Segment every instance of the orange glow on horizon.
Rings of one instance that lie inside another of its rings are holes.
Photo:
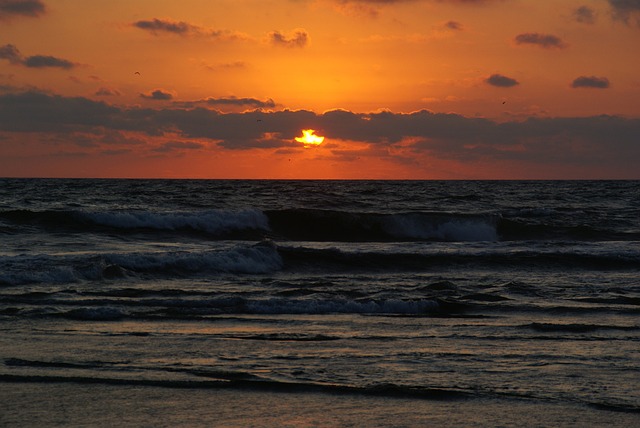
[[[301,137],[295,137],[295,141],[302,143],[307,147],[312,146],[318,146],[323,142],[325,137],[316,135],[315,134],[316,131],[312,129],[302,130],[303,136]]]

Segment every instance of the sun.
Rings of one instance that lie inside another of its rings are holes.
[[[315,135],[315,130],[311,129],[302,130],[303,136],[301,137],[295,137],[296,142],[304,143],[305,147],[312,146],[318,146],[323,142],[325,137],[321,136]]]

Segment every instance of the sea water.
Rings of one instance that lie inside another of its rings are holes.
[[[640,181],[340,181],[1,179],[0,192],[0,426],[132,425],[317,426],[409,426],[430,423],[473,426],[605,424],[623,426],[640,421]]]

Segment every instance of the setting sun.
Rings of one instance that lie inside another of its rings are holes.
[[[302,130],[303,136],[301,137],[295,137],[296,141],[304,144],[306,148],[308,145],[315,145],[315,146],[319,145],[324,141],[324,137],[315,135],[315,130],[311,129]]]

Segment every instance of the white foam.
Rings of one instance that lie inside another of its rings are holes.
[[[0,257],[0,284],[15,285],[34,283],[47,283],[60,284],[77,282],[80,278],[79,272],[70,265],[70,259],[66,258],[59,258],[37,255],[39,256],[11,257]]]
[[[428,239],[447,241],[498,241],[497,229],[494,221],[489,218],[455,217],[457,216],[445,217],[438,217],[426,216],[418,214],[406,214],[390,216],[384,226],[386,231],[392,235],[399,238],[420,239]]]
[[[121,273],[115,276],[125,276],[129,273],[134,275],[138,272],[144,273],[195,274],[203,272],[256,273],[273,272],[282,269],[283,263],[275,245],[263,243],[251,246],[240,246],[226,250],[206,251],[142,252],[103,254],[99,256],[86,255],[70,256],[42,255],[26,257],[0,257],[0,285],[17,285],[35,283],[44,283],[59,284],[80,282],[86,280],[96,280],[113,277],[110,273],[105,274],[105,268]]]
[[[264,273],[276,271],[282,268],[283,262],[275,247],[262,245],[256,245],[251,247],[240,247],[225,251],[189,252],[147,253],[121,254],[114,254],[106,256],[108,261],[123,268],[135,271],[156,271],[160,272],[170,270],[193,273],[205,272],[256,273]]]

